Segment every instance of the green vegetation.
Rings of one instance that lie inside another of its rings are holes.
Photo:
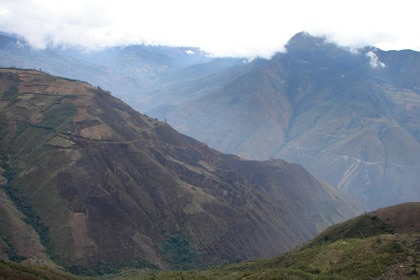
[[[101,259],[93,261],[89,266],[75,265],[68,268],[70,272],[75,274],[89,276],[101,276],[107,274],[114,274],[120,272],[124,268],[132,268],[143,269],[145,268],[155,270],[159,268],[157,266],[149,263],[142,258],[138,257],[130,260],[124,260],[118,263],[112,263]]]
[[[75,95],[63,95],[63,99],[65,98],[74,99],[75,99],[79,96]]]
[[[39,127],[55,129],[55,130],[59,129],[63,130],[68,129],[68,124],[71,119],[77,114],[77,110],[72,103],[65,102],[63,103],[57,104],[51,107],[43,112],[44,116],[43,120],[36,126],[40,126]]]
[[[4,190],[16,206],[17,209],[25,215],[24,222],[32,226],[39,236],[42,245],[47,248],[51,255],[52,251],[50,243],[49,228],[44,224],[39,215],[35,212],[33,208],[29,197],[19,190],[8,184],[4,186]]]
[[[9,100],[9,104],[13,104],[17,103],[18,99],[17,97],[18,93],[18,87],[17,89],[18,82],[14,82],[4,91],[3,96],[8,102]]]
[[[18,123],[16,132],[12,139],[11,140],[9,144],[9,148],[13,145],[19,136],[26,130],[29,125],[29,123],[27,122],[21,122],[19,123]]]
[[[199,271],[171,272],[156,272],[148,274],[144,279],[262,279],[366,279],[376,277],[393,277],[390,275],[404,275],[409,277],[418,275],[420,260],[418,253],[419,247],[420,233],[393,234],[395,230],[393,226],[385,222],[378,217],[373,215],[366,214],[340,224],[332,226],[309,243],[295,250],[271,259],[248,262],[215,267]]]
[[[312,246],[320,243],[327,242],[333,242],[341,239],[354,238],[358,239],[365,238],[382,234],[393,234],[395,230],[393,226],[383,221],[376,216],[375,217],[367,214],[360,216],[342,223],[334,225],[329,228],[318,236],[312,241],[307,245]]]
[[[124,270],[115,275],[116,270],[109,268],[110,263],[99,262],[102,271],[87,275],[96,275],[109,274],[99,278],[95,277],[94,279],[120,280],[127,279],[167,280],[171,279],[198,280],[223,279],[229,280],[234,279],[320,279],[368,279],[382,276],[386,279],[392,279],[396,275],[403,275],[409,277],[418,277],[420,258],[416,252],[418,248],[419,233],[411,233],[407,234],[382,234],[365,238],[348,238],[314,244],[300,248],[271,259],[240,263],[215,267],[203,270],[183,271],[152,271],[148,269]],[[178,234],[170,237],[179,239]]]
[[[324,218],[327,219],[330,224],[334,224],[334,221],[332,217],[339,217],[344,218],[339,212],[335,206],[331,201],[319,201],[317,202],[316,202],[318,207],[324,215]]]
[[[41,77],[37,77],[32,80],[32,81],[37,82],[41,82],[50,83],[56,81],[58,77],[47,74],[43,75]]]
[[[157,267],[149,264],[140,258],[115,264],[100,260],[93,263],[88,267],[74,266],[70,268],[71,272],[87,276],[95,276],[88,279],[104,279],[112,280],[132,279],[163,280],[176,279],[192,280],[227,279],[356,279],[365,279],[378,277],[391,278],[395,275],[404,275],[408,277],[417,277],[420,263],[420,258],[417,252],[420,233],[391,234],[386,232],[393,231],[392,227],[375,216],[363,215],[362,216],[334,226],[327,230],[312,242],[300,248],[271,259],[239,263],[200,270],[182,271],[156,271]],[[170,264],[177,269],[189,269],[188,263],[198,266],[199,255],[190,245],[190,238],[186,230],[173,235],[165,233],[165,238],[161,244],[161,249]],[[50,269],[0,262],[0,279],[77,279],[70,275]],[[122,269],[128,267],[141,269]],[[63,278],[53,278],[58,276]]]
[[[7,252],[9,260],[15,262],[19,263],[22,261],[26,259],[26,257],[18,255],[17,254],[14,247],[13,246],[8,238],[3,238],[2,240],[8,247],[8,252]]]
[[[2,156],[2,166],[5,170],[3,176],[7,179],[7,183],[2,186],[6,193],[19,211],[23,213],[25,216],[23,221],[28,224],[31,225],[38,234],[39,235],[41,244],[46,248],[51,256],[52,250],[50,242],[49,229],[43,222],[40,217],[35,211],[32,206],[29,196],[24,194],[22,191],[11,185],[17,173],[16,169],[9,166]],[[11,246],[8,247],[12,248]]]
[[[37,132],[27,132],[28,128],[41,129],[49,130],[50,133],[62,132],[66,131],[70,129],[71,119],[76,115],[77,111],[74,105],[65,101],[64,103],[59,103],[51,106],[43,112],[44,116],[41,122],[35,124],[25,121],[23,121],[17,124],[17,128],[15,134],[9,143],[8,147],[9,153],[13,153],[11,150],[13,146],[18,140],[21,135],[25,135],[26,139],[30,137],[37,139],[37,141],[29,142],[28,143],[32,143],[27,153],[38,151],[38,149],[42,148],[45,143],[55,135],[51,134],[47,134],[41,131]]]
[[[416,275],[419,268],[420,260],[415,251],[415,245],[420,237],[418,233],[393,235],[385,234],[362,239],[343,239],[328,243],[317,244],[310,247],[306,246],[271,259],[229,265],[211,268],[206,270],[178,272],[174,271],[166,272],[152,272],[143,279],[226,279],[356,279],[365,279],[392,274],[404,273],[409,276]],[[405,266],[406,270],[402,270]]]
[[[80,278],[58,270],[50,268],[31,265],[26,265],[9,262],[5,262],[0,259],[0,280],[6,279],[21,280],[43,280],[47,279],[52,280],[76,280]]]
[[[2,160],[2,166],[4,169],[4,171],[2,175],[3,176],[5,177],[8,183],[6,185],[10,184],[14,178],[16,174],[17,173],[15,169],[10,167],[7,163],[3,157]]]
[[[12,167],[19,167],[17,179],[8,184],[8,195],[21,205],[19,210],[26,208],[27,221],[34,225],[44,241],[49,239],[41,235],[48,232],[54,251],[54,260],[66,268],[77,264],[89,267],[72,267],[73,271],[93,275],[114,272],[123,266],[142,267],[146,263],[124,264],[123,260],[129,259],[138,252],[148,251],[147,258],[180,270],[201,267],[200,261],[223,261],[222,256],[242,256],[245,250],[248,256],[275,253],[276,247],[267,252],[260,245],[265,240],[254,238],[259,244],[252,242],[241,248],[243,240],[252,240],[254,233],[264,235],[274,244],[277,237],[292,245],[298,239],[285,233],[280,226],[272,227],[271,222],[279,213],[264,205],[274,205],[282,199],[299,197],[288,193],[281,197],[282,191],[271,184],[275,177],[266,179],[259,189],[253,187],[260,183],[243,175],[253,173],[250,178],[260,178],[275,166],[270,163],[246,162],[229,156],[229,163],[213,165],[214,161],[225,161],[220,154],[197,145],[195,141],[179,134],[166,125],[159,130],[151,128],[156,121],[149,117],[150,123],[145,123],[145,118],[106,93],[87,85],[68,83],[64,81],[50,85],[46,82],[35,82],[31,79],[43,77],[42,73],[13,71],[23,78],[17,88],[23,90],[17,106],[9,106],[4,101],[0,104],[3,108],[1,148],[7,152],[8,162]],[[159,225],[172,223],[190,225],[192,221],[195,227],[208,227],[207,235],[216,238],[201,238],[196,230],[189,227],[190,232],[161,234]],[[284,211],[285,220],[292,216],[297,224],[306,224],[306,213]],[[312,182],[299,182],[299,190],[289,189],[297,194],[306,193],[305,188],[312,186]],[[217,248],[221,251],[208,250],[202,260],[196,248]],[[259,201],[259,208],[249,202],[246,209],[242,207],[248,197]],[[225,231],[239,236],[234,239],[225,238]],[[299,226],[303,236],[310,236],[310,232]],[[181,195],[183,199],[168,199],[175,193]],[[274,167],[288,174],[295,173],[278,166]],[[72,122],[76,110],[80,112],[76,121]],[[167,164],[159,164],[158,153]],[[209,193],[200,190],[204,182]],[[102,126],[91,127],[95,121]],[[95,263],[96,258],[113,262],[100,261]],[[97,92],[93,95],[85,91],[90,90]],[[167,188],[168,182],[176,189]],[[309,213],[315,206],[304,210]],[[42,227],[42,220],[49,229]],[[203,165],[196,163],[201,158]],[[256,215],[247,215],[254,210]],[[247,229],[254,226],[255,231]],[[293,179],[290,185],[296,185]],[[188,184],[197,189],[192,190]],[[146,242],[147,248],[141,242]]]
[[[221,270],[216,273],[209,273],[209,271],[205,271],[171,272],[166,272],[152,273],[148,275],[142,279],[153,280],[200,280],[223,279],[229,280],[234,279],[277,279],[285,279],[283,280],[292,279],[314,279],[310,274],[297,270],[269,269],[265,269],[259,272],[257,276],[249,270],[240,268],[242,269],[238,271],[233,270],[225,271]],[[329,278],[325,278],[319,277],[315,279],[331,279]]]
[[[18,100],[17,96],[18,94],[18,89],[17,87],[19,83],[19,76],[15,74],[11,73],[0,73],[0,76],[6,77],[9,79],[10,83],[8,87],[3,92],[1,95],[1,99],[8,101],[10,102],[8,103],[12,105],[15,104]]]
[[[201,258],[200,254],[193,248],[191,243],[191,239],[188,233],[184,230],[176,234],[172,235],[165,232],[165,239],[161,242],[160,247],[161,252],[170,266],[174,270],[186,270],[199,268],[202,265],[200,260]]]

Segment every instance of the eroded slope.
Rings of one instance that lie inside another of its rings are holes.
[[[170,237],[178,238],[186,231],[191,249],[199,253],[201,263],[210,263],[271,256],[291,248],[307,240],[329,225],[355,215],[361,207],[354,200],[315,178],[300,166],[277,160],[262,162],[244,160],[235,156],[222,154],[193,139],[180,134],[166,124],[140,114],[109,94],[82,82],[67,80],[31,70],[1,69],[0,74],[0,129],[1,137],[0,147],[4,157],[3,168],[8,180],[4,187],[20,211],[31,218],[29,222],[39,234],[41,242],[58,263],[78,272],[83,272],[86,266],[94,267],[110,263],[119,267],[129,263],[137,265],[153,264],[162,267],[170,266],[168,254],[161,247]]]

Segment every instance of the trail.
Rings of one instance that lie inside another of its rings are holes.
[[[318,149],[306,147],[293,147],[297,150],[311,150],[331,155],[342,158],[346,160],[352,160],[367,165],[385,165],[385,164],[398,167],[420,169],[420,166],[412,165],[406,165],[388,162],[380,161],[365,161],[351,156],[338,154]]]
[[[61,137],[68,140],[81,141],[83,141],[91,143],[110,144],[128,144],[137,142],[145,139],[141,137],[135,139],[123,141],[116,141],[102,140],[96,139],[86,138],[82,136],[74,135],[68,136],[68,138],[63,136],[64,135],[58,135]]]

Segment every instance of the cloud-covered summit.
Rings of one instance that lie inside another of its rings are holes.
[[[304,30],[314,35],[326,35],[329,40],[344,46],[359,47],[367,45],[374,45],[382,49],[397,49],[408,48],[420,50],[420,32],[417,21],[418,1],[402,0],[397,4],[380,1],[308,1],[300,0],[286,3],[266,0],[258,1],[194,1],[190,0],[170,1],[161,0],[151,1],[104,1],[94,0],[90,1],[78,0],[63,2],[48,0],[3,0],[0,4],[0,31],[17,34],[21,36],[34,47],[43,48],[49,45],[77,45],[90,48],[140,43],[176,46],[191,46],[198,47],[212,54],[221,56],[270,57],[274,52],[282,50],[290,37],[297,32]]]

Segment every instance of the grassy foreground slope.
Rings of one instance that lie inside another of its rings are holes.
[[[76,280],[81,278],[64,272],[59,270],[46,267],[37,266],[33,265],[28,265],[18,264],[10,262],[5,262],[0,259],[0,280],[6,279],[23,280],[43,280],[47,279],[52,280]]]
[[[139,270],[126,270],[114,275],[107,275],[97,278],[77,278],[53,269],[40,267],[0,262],[0,279],[103,279],[114,280],[145,279],[149,280],[198,279],[202,280],[215,279],[420,279],[420,235],[419,226],[420,203],[407,203],[378,210],[330,227],[314,239],[303,246],[292,251],[270,259],[221,266],[199,271],[161,271]],[[26,278],[17,278],[22,275],[29,276]]]
[[[419,279],[419,243],[420,233],[415,233],[395,235],[380,235],[362,239],[347,239],[321,244],[311,247],[307,247],[287,253],[273,259],[235,264],[199,271],[179,271],[153,272],[146,275],[144,270],[124,271],[116,275],[112,275],[95,278],[81,278],[48,268],[9,263],[0,263],[0,279],[108,279],[112,280],[135,279]]]
[[[200,271],[186,272],[162,272],[149,274],[145,279],[420,279],[420,235],[419,226],[420,203],[405,203],[366,214],[329,228],[313,240],[300,248],[271,259],[234,264]]]

